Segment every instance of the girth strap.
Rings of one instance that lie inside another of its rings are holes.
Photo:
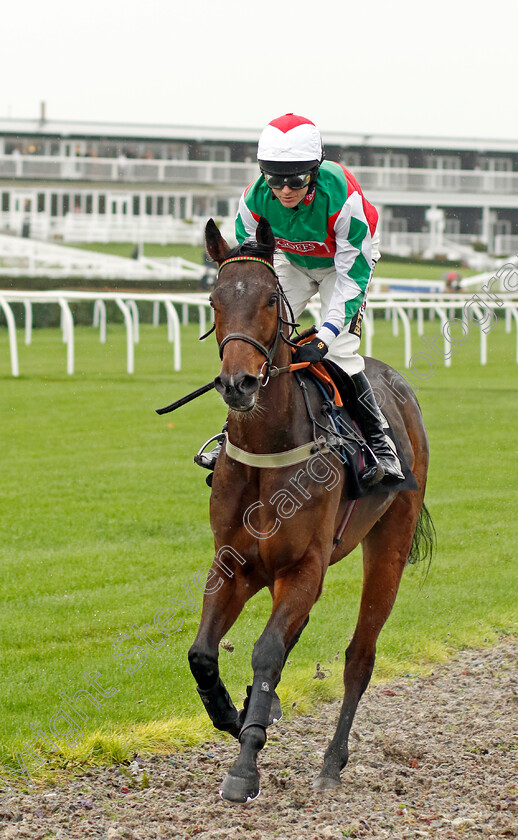
[[[229,441],[228,432],[226,435],[226,452],[227,456],[234,460],[249,466],[261,468],[280,468],[294,465],[306,461],[314,455],[320,453],[324,454],[331,452],[323,435],[316,440],[293,449],[282,452],[265,454],[256,454],[248,452],[237,447]]]

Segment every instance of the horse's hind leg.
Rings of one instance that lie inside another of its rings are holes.
[[[346,661],[344,673],[345,692],[336,732],[326,751],[322,769],[314,784],[315,788],[323,790],[340,785],[340,771],[347,765],[349,733],[359,701],[367,687],[373,670],[378,636],[393,607],[403,571],[409,555],[420,506],[418,494],[401,493],[363,541],[364,580],[359,615],[354,634],[346,652]]]

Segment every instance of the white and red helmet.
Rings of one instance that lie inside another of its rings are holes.
[[[313,170],[317,170],[323,158],[323,147],[320,133],[312,121],[304,117],[289,113],[270,122],[262,132],[259,139],[257,156],[260,167],[263,172],[275,174],[279,173],[290,174]]]

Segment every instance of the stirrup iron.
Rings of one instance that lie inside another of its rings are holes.
[[[369,445],[365,444],[362,448],[365,456],[365,450],[367,450],[369,457],[369,461],[361,471],[358,476],[360,482],[366,486],[372,486],[382,481],[386,474],[384,468],[380,462],[379,458],[375,454]]]
[[[225,432],[221,432],[209,438],[201,447],[194,457],[194,461],[196,464],[209,470],[214,470],[218,455],[225,440]],[[207,452],[204,451],[214,440],[218,444],[212,449]]]

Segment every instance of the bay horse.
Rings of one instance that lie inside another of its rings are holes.
[[[319,597],[327,569],[362,543],[364,577],[358,621],[346,653],[344,677],[345,693],[336,731],[325,753],[324,763],[313,786],[322,791],[337,786],[348,759],[348,737],[357,706],[373,672],[377,638],[392,609],[405,564],[433,549],[433,524],[423,503],[428,465],[427,437],[418,403],[404,379],[383,363],[367,358],[366,373],[384,399],[383,410],[390,422],[417,483],[418,490],[382,490],[358,499],[340,543],[333,540],[348,505],[346,469],[339,461],[335,481],[322,481],[326,466],[311,471],[301,469],[315,450],[313,429],[298,382],[289,370],[293,352],[289,344],[289,310],[273,266],[275,239],[267,219],[260,218],[255,240],[231,251],[212,219],[206,224],[206,251],[220,268],[210,299],[222,364],[214,385],[228,406],[228,432],[213,475],[210,514],[216,552],[207,579],[198,634],[189,652],[190,666],[202,700],[215,727],[233,734],[240,742],[240,754],[222,783],[221,796],[233,802],[248,802],[260,793],[257,757],[266,740],[266,727],[281,714],[275,692],[286,659],[309,619],[310,610]],[[252,652],[253,681],[242,712],[238,713],[221,679],[218,664],[219,643],[236,620],[249,598],[267,586],[273,601],[271,615]],[[316,388],[309,397],[316,413],[321,403]],[[397,381],[396,395],[385,383]]]

